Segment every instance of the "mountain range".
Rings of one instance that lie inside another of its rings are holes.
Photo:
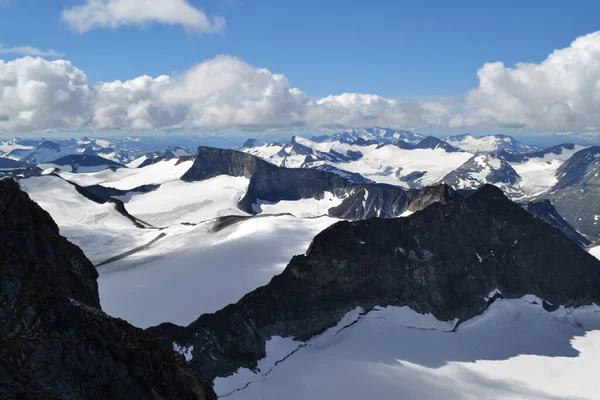
[[[545,398],[558,392],[566,399],[594,392],[594,384],[575,372],[593,368],[595,336],[600,328],[600,264],[597,245],[595,187],[598,148],[566,144],[540,149],[503,136],[438,138],[389,129],[373,128],[305,139],[297,136],[284,143],[269,143],[250,139],[236,150],[201,146],[193,153],[178,145],[146,139],[143,145],[131,138],[104,143],[111,153],[90,148],[97,138],[3,142],[2,152],[28,151],[28,161],[0,157],[0,227],[2,235],[0,281],[4,321],[0,326],[0,398],[175,398],[290,399],[370,396],[378,398],[439,398],[440,392],[458,399],[471,392],[483,398]],[[121,162],[105,154],[128,154]]]

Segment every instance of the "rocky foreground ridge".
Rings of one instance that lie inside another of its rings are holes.
[[[96,270],[80,249],[60,236],[58,228],[50,216],[28,197],[13,180],[0,180],[0,398],[51,399],[216,399],[209,382],[200,380],[187,364],[182,356],[174,352],[169,345],[122,320],[113,318],[102,312],[99,301]]]
[[[254,368],[257,361],[265,357],[265,342],[274,336],[291,337],[300,341],[309,339],[338,323],[346,313],[358,307],[368,310],[376,306],[408,306],[417,312],[430,313],[440,320],[466,320],[483,312],[489,304],[489,293],[498,290],[508,299],[533,294],[548,301],[544,306],[549,310],[559,305],[576,306],[600,301],[600,262],[581,248],[558,229],[546,223],[511,201],[497,187],[486,185],[464,198],[456,197],[449,189],[434,195],[450,200],[445,204],[436,203],[406,218],[378,219],[336,223],[316,236],[305,255],[295,256],[281,274],[273,278],[270,283],[244,296],[240,301],[212,314],[203,315],[187,327],[165,324],[149,329],[151,333],[189,348],[193,345],[192,362],[195,369],[207,379],[233,374],[239,367]]]

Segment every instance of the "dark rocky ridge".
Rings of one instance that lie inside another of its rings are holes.
[[[30,398],[65,399],[216,399],[209,384],[198,379],[181,356],[175,353],[169,345],[122,320],[110,317],[101,311],[99,302],[96,270],[80,249],[59,235],[58,228],[49,215],[28,197],[13,180],[1,180],[0,185],[0,399]]]
[[[556,173],[558,181],[547,193],[540,195],[538,199],[549,199],[562,217],[578,231],[594,241],[600,239],[600,203],[598,199],[600,195],[600,146],[594,146],[579,151],[561,165]]]
[[[75,188],[77,192],[89,200],[99,204],[109,203],[114,205],[115,210],[123,216],[131,221],[133,225],[141,229],[152,227],[151,225],[130,214],[126,209],[123,201],[107,196],[108,193],[116,193],[111,191],[111,190],[100,185],[96,185],[89,188],[81,186],[73,182],[67,180],[55,174],[51,175],[64,180]],[[154,190],[160,185],[147,185],[138,187],[147,192]],[[129,191],[123,191],[126,193],[131,192]],[[101,190],[103,189],[108,189],[105,191]],[[131,191],[135,191],[135,189],[131,190]]]
[[[549,200],[542,200],[540,201],[530,202],[523,205],[524,209],[542,219],[551,225],[556,227],[561,230],[564,234],[570,238],[576,243],[582,247],[585,247],[591,244],[591,241],[581,234],[566,221],[562,217],[556,210],[555,208]]]
[[[388,217],[397,216],[403,211],[411,193],[399,187],[381,184],[354,183],[334,173],[315,169],[278,167],[252,155],[234,150],[200,147],[193,166],[180,178],[185,181],[200,181],[224,174],[234,176],[243,176],[250,179],[248,191],[238,204],[241,209],[250,213],[254,211],[252,206],[258,199],[273,202],[311,198],[321,199],[326,191],[340,197],[347,197],[341,205],[330,210],[330,215],[338,218],[360,219],[372,216]],[[363,204],[365,189],[369,191],[371,200]]]
[[[451,201],[460,199],[464,197],[447,185],[442,184],[433,186],[426,187],[419,191],[417,195],[410,200],[406,208],[406,211],[414,212],[419,211],[435,203],[445,204]]]
[[[265,341],[274,336],[292,337],[298,340],[306,340],[337,324],[345,313],[358,307],[368,310],[375,306],[408,306],[421,313],[431,313],[441,320],[465,320],[483,312],[489,303],[485,299],[492,290],[500,289],[504,297],[515,298],[532,293],[556,305],[576,306],[600,301],[600,262],[578,246],[559,230],[545,223],[506,198],[500,190],[489,184],[464,198],[452,200],[446,204],[436,203],[406,218],[378,219],[337,223],[316,236],[305,255],[295,256],[281,274],[273,278],[270,283],[248,294],[238,302],[212,314],[203,315],[187,327],[165,324],[149,329],[152,333],[187,346],[194,345],[192,362],[196,370],[208,378],[229,375],[241,367],[254,368],[258,359],[265,357]]]
[[[414,148],[425,149],[435,149],[440,148],[448,152],[457,152],[462,151],[455,147],[454,147],[448,143],[437,138],[432,136],[428,136],[416,145]]]
[[[70,166],[73,172],[78,172],[79,167],[105,166],[109,167],[124,168],[125,166],[119,163],[107,159],[97,155],[85,154],[73,154],[48,162],[51,164],[62,166]]]

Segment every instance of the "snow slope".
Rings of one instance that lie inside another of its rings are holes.
[[[215,389],[221,398],[250,400],[301,399],[438,399],[597,399],[600,387],[596,372],[600,366],[600,307],[592,306],[575,309],[560,308],[550,314],[542,308],[541,301],[532,295],[520,299],[495,301],[484,314],[463,323],[453,332],[453,323],[437,321],[431,315],[420,315],[405,307],[376,308],[362,317],[357,310],[348,314],[340,324],[307,343],[299,343],[287,338],[274,338],[267,344],[267,358],[259,363],[259,373],[241,369],[232,377],[215,379]],[[354,325],[341,329],[355,321]]]
[[[113,254],[117,254],[146,243],[158,235],[157,230],[136,228],[131,221],[116,211],[113,204],[109,203],[103,204],[96,203],[79,194],[73,185],[56,176],[46,175],[19,180],[23,190],[45,210],[49,213],[60,228],[60,233],[70,241],[79,246],[93,263],[98,263]]]
[[[292,152],[293,145],[284,146],[272,144],[261,144],[255,147],[243,147],[239,150],[258,156],[275,165],[295,168],[302,167],[314,167],[324,165],[331,165],[344,171],[359,174],[366,178],[379,183],[384,183],[406,187],[413,186],[421,187],[437,183],[441,178],[467,161],[474,154],[467,152],[446,152],[443,148],[429,149],[403,149],[392,144],[382,145],[373,144],[367,145],[350,144],[339,140],[330,140],[319,142],[295,136],[293,140],[299,144],[315,151],[309,162],[305,162],[308,156],[303,153],[297,154]],[[410,184],[402,180],[410,174],[420,172],[424,175],[416,179],[410,179]]]
[[[116,262],[99,267],[99,291],[103,310],[113,316],[125,319],[136,326],[144,328],[167,321],[183,325],[189,324],[202,314],[215,311],[239,299],[247,293],[269,282],[272,277],[283,270],[293,255],[304,253],[315,235],[337,220],[329,218],[300,219],[286,215],[277,216],[253,217],[216,232],[211,232],[212,223],[208,222],[195,226],[174,226],[165,230],[166,236],[148,248]]]
[[[599,259],[600,259],[600,246],[596,246],[588,249],[588,252],[594,256],[595,257]]]
[[[237,208],[237,203],[244,195],[248,187],[249,179],[242,177],[234,177],[224,175],[198,182],[184,182],[180,180],[176,180],[162,184],[158,189],[145,193],[137,193],[127,197],[126,207],[129,212],[144,221],[156,226],[167,226],[183,222],[196,223],[223,215],[248,215]]]
[[[253,212],[265,214],[279,214],[288,213],[300,218],[308,218],[327,215],[330,208],[335,207],[341,204],[344,199],[336,197],[330,192],[325,192],[322,199],[318,200],[314,198],[295,200],[297,201],[280,201],[276,203],[260,200],[253,205]]]
[[[443,139],[443,140],[455,147],[466,151],[475,152],[491,152],[501,150],[508,150],[522,152],[526,152],[539,150],[538,146],[528,145],[518,141],[511,136],[503,135],[488,135],[476,138],[469,134],[462,134],[464,135],[450,136]]]
[[[563,149],[561,154],[547,154],[543,157],[531,158],[522,163],[510,162],[511,165],[522,178],[520,185],[522,190],[527,197],[537,195],[547,191],[558,181],[555,175],[558,168],[575,153],[584,148],[584,146],[575,145],[573,150]]]
[[[170,159],[172,160],[161,161],[142,168],[121,168],[114,171],[110,170],[106,170],[95,173],[83,174],[77,174],[65,172],[58,172],[61,177],[85,187],[98,184],[108,187],[124,190],[132,189],[143,185],[152,184],[161,184],[170,181],[179,179],[192,165],[194,161],[185,161],[177,164],[178,159]]]
[[[336,166],[346,171],[359,173],[363,176],[376,182],[404,186],[409,186],[400,180],[413,172],[425,172],[424,176],[418,180],[418,186],[425,186],[435,184],[448,173],[457,168],[472,157],[472,153],[462,152],[449,153],[442,149],[419,149],[407,150],[391,145],[380,147],[373,145],[371,146],[359,147],[364,156],[359,160],[336,164]]]

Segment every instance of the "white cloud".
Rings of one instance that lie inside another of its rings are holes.
[[[406,102],[373,94],[346,93],[313,99],[291,84],[285,76],[252,66],[233,56],[219,56],[196,65],[179,76],[139,77],[129,81],[116,81],[93,85],[87,82],[85,74],[67,61],[25,57],[9,62],[0,62],[0,131],[30,131],[50,129],[102,129],[147,130],[234,128],[270,130],[289,127],[326,128],[354,128],[380,126],[407,129],[435,130],[476,126],[481,129],[501,127],[522,127],[530,131],[577,132],[580,140],[594,140],[600,131],[600,32],[577,38],[568,49],[556,50],[541,64],[519,64],[510,69],[499,63],[485,64],[479,71],[480,85],[463,96],[432,100]]]
[[[160,23],[174,25],[180,25],[191,31],[210,34],[220,32],[226,27],[225,19],[221,17],[210,18],[201,10],[193,6],[186,0],[85,0],[84,4],[72,7],[63,11],[61,18],[70,28],[79,33],[84,33],[95,28],[109,28],[114,29],[121,26],[128,25],[143,26],[150,23]]]
[[[59,60],[50,62],[41,58],[24,57],[8,62],[0,61],[0,131],[32,131],[48,129],[69,129],[83,127],[90,118],[90,105],[95,93],[87,83],[85,74],[67,61]]]
[[[62,57],[64,54],[58,52],[52,49],[46,50],[42,50],[38,48],[30,46],[24,46],[6,47],[2,44],[0,44],[0,55],[5,54],[13,54],[23,56],[48,57],[54,57],[52,58]]]
[[[520,127],[559,130],[582,129],[589,127],[600,127],[600,31],[577,38],[568,48],[556,50],[545,60],[539,64],[521,63],[510,69],[500,62],[485,64],[478,72],[479,86],[468,93],[466,99],[465,112],[452,118],[450,122],[450,127],[489,126]]]
[[[219,56],[196,65],[179,77],[161,76],[154,78],[145,75],[126,82],[117,81],[91,85],[83,72],[65,60],[49,61],[39,58],[24,57],[10,62],[0,62],[0,131],[29,131],[53,129],[117,129],[130,130],[226,128],[266,129],[297,126],[318,128],[329,127],[364,127],[377,125],[404,128],[412,128],[431,123],[447,114],[446,106],[436,102],[406,103],[376,95],[346,93],[315,100],[292,86],[285,76],[273,73],[266,69],[256,68],[232,56]]]

